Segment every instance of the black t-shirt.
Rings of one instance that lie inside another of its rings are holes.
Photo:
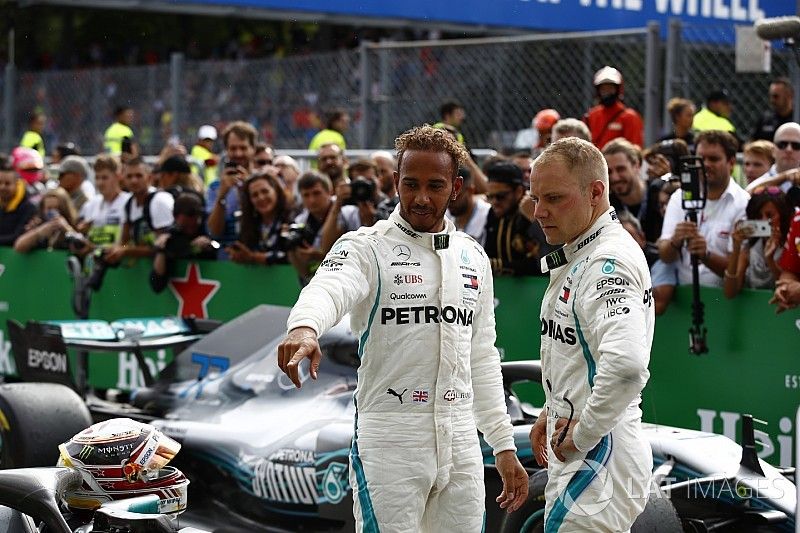
[[[760,140],[764,140],[773,141],[775,132],[780,126],[793,120],[793,111],[790,111],[788,115],[784,116],[780,116],[775,112],[771,110],[764,112],[755,125],[751,137],[751,141]]]

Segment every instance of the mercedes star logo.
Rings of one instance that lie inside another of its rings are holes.
[[[398,245],[393,248],[393,250],[398,258],[404,261],[409,260],[411,256],[411,252],[409,247],[405,245]]]

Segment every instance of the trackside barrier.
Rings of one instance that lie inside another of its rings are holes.
[[[651,376],[644,393],[643,416],[645,421],[710,431],[736,438],[740,431],[740,413],[750,413],[769,424],[758,433],[762,457],[774,464],[785,466],[793,464],[799,424],[795,420],[800,390],[797,347],[800,343],[800,311],[794,310],[776,316],[769,303],[770,291],[745,290],[733,301],[726,300],[719,289],[703,289],[710,353],[700,357],[688,354],[688,329],[691,322],[691,296],[689,288],[679,288],[666,314],[657,318],[650,367]],[[228,320],[261,303],[292,306],[300,291],[292,267],[241,266],[227,262],[180,263],[168,289],[157,295],[151,292],[147,280],[151,266],[144,261],[109,270],[102,288],[92,299],[90,317],[105,320],[190,314]],[[23,323],[31,319],[74,319],[70,304],[72,282],[67,275],[64,252],[36,252],[22,256],[7,248],[0,251],[0,374],[11,374],[14,370],[5,324],[10,317]],[[540,331],[539,309],[547,278],[515,278],[499,277],[495,279],[497,345],[506,360],[538,358]],[[90,380],[95,387],[124,389],[141,385],[141,377],[133,355],[90,356]],[[539,385],[527,384],[517,390],[526,401],[539,405],[544,397]],[[148,353],[148,364],[155,372],[168,363],[169,353]]]

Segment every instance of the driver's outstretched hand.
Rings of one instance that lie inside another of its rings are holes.
[[[302,386],[299,376],[299,366],[303,359],[307,358],[311,361],[309,370],[311,378],[316,380],[321,357],[321,351],[318,343],[316,331],[307,327],[299,327],[290,331],[286,337],[278,346],[278,366],[291,380],[298,389]]]

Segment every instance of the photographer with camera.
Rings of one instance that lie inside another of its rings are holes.
[[[682,189],[673,192],[666,209],[662,231],[658,244],[660,259],[666,263],[678,263],[678,278],[680,284],[692,284],[691,255],[697,256],[699,263],[699,283],[704,286],[720,287],[723,283],[722,277],[731,252],[730,236],[735,222],[744,217],[749,196],[730,176],[735,164],[738,142],[732,134],[717,129],[700,132],[696,140],[697,156],[702,159],[705,169],[705,182],[707,186],[706,206],[698,213],[698,223],[686,219],[687,212],[682,208]]]
[[[322,229],[321,249],[324,253],[328,252],[338,238],[350,231],[354,231],[363,226],[372,226],[377,220],[377,206],[380,202],[380,194],[378,190],[375,166],[370,160],[359,160],[348,168],[349,178],[335,186],[336,195],[332,209],[329,211]]]
[[[158,235],[154,243],[154,249],[155,253],[150,278],[150,285],[154,292],[159,293],[165,289],[173,271],[175,261],[183,259],[216,259],[218,244],[209,237],[203,224],[204,208],[201,196],[195,192],[184,192],[179,194],[175,201],[173,209],[174,223],[167,232]]]
[[[38,214],[29,221],[26,232],[19,236],[14,243],[14,250],[20,253],[26,253],[35,249],[68,249],[78,254],[86,245],[85,237],[75,229],[77,214],[67,192],[62,187],[46,191],[40,201]]]
[[[244,121],[236,121],[229,124],[222,133],[223,142],[225,147],[225,155],[218,179],[210,184],[206,193],[206,204],[208,212],[208,218],[207,222],[209,234],[224,246],[233,243],[237,238],[237,214],[240,210],[239,191],[248,177],[253,172],[257,133],[254,127]]]
[[[759,191],[750,198],[746,208],[747,220],[738,221],[732,234],[733,249],[724,274],[724,293],[727,298],[734,298],[744,287],[756,289],[774,289],[776,280],[781,276],[781,270],[777,263],[781,256],[792,217],[792,210],[787,201],[785,194],[778,187],[769,187]]]
[[[328,177],[318,172],[311,171],[302,175],[298,181],[298,189],[302,200],[303,210],[294,220],[294,224],[290,225],[282,234],[282,240],[287,252],[289,261],[298,272],[301,285],[305,286],[313,275],[325,255],[321,247],[322,235],[321,229],[329,212],[333,207],[332,186]],[[344,206],[350,208],[354,206]]]

